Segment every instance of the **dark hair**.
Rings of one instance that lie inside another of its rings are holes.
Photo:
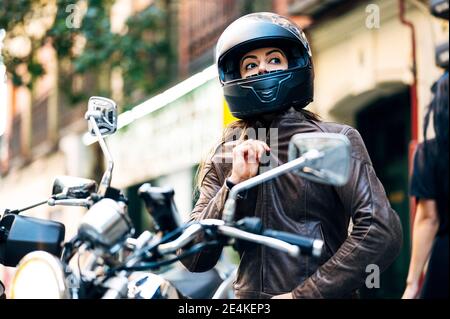
[[[449,189],[448,190],[449,169],[448,165],[449,161],[449,109],[448,72],[446,72],[435,84],[432,89],[434,92],[434,96],[432,101],[429,106],[424,119],[424,148],[425,162],[432,156],[437,158],[435,158],[437,164],[435,173],[443,183],[442,187],[437,187],[441,194],[447,196]],[[427,131],[432,118],[435,137],[436,149],[433,151],[427,138]]]

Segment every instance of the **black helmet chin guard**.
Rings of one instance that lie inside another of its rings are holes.
[[[258,115],[283,111],[291,106],[298,108],[303,108],[313,100],[313,83],[314,75],[310,48],[302,30],[297,26],[284,17],[271,13],[253,13],[240,18],[228,26],[219,38],[216,50],[216,61],[218,68],[220,81],[223,87],[224,95],[233,116],[242,119],[254,117]],[[240,78],[239,62],[243,55],[249,51],[263,47],[277,47],[285,52],[289,65],[287,70],[281,70],[246,78]]]

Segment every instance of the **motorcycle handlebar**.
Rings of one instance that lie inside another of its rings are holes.
[[[163,238],[159,243],[149,244],[149,238],[142,241],[147,241],[147,245],[141,242],[141,248],[129,257],[124,266],[113,270],[111,274],[118,270],[139,270],[156,268],[164,264],[169,264],[201,251],[208,246],[215,246],[220,245],[220,241],[216,240],[208,241],[196,244],[180,255],[174,258],[168,260],[152,262],[145,264],[137,265],[142,259],[142,252],[153,250],[159,255],[165,255],[172,254],[183,248],[192,241],[206,228],[211,231],[228,238],[232,238],[244,240],[267,246],[287,253],[291,256],[297,257],[301,254],[319,257],[321,254],[324,242],[319,239],[313,239],[285,232],[277,231],[269,229],[262,232],[262,234],[249,232],[226,224],[223,220],[213,219],[205,219],[205,220],[194,222],[187,226],[184,231],[180,228],[177,232],[182,231],[182,233],[175,240],[167,241]]]
[[[298,256],[301,250],[299,248],[307,250],[306,248],[309,247],[306,243],[303,245],[299,245],[300,241],[294,242],[290,242],[281,238],[277,238],[273,236],[264,235],[260,235],[244,231],[235,227],[224,225],[224,222],[220,220],[212,220],[208,219],[199,222],[188,227],[178,238],[173,241],[159,245],[157,249],[158,253],[162,255],[175,252],[179,249],[182,248],[194,239],[202,230],[204,226],[216,226],[217,232],[222,235],[232,238],[240,239],[264,245],[287,253],[292,256]],[[318,243],[313,240],[311,245],[318,248]],[[302,237],[293,235],[292,236],[298,239],[306,239]],[[288,235],[292,234],[284,233]]]
[[[202,225],[200,224],[194,224],[190,226],[178,237],[178,238],[170,242],[165,243],[158,246],[157,249],[158,253],[162,255],[173,253],[177,251],[179,249],[183,247],[193,240],[202,229]]]
[[[270,237],[263,235],[259,235],[251,233],[229,226],[224,225],[218,227],[218,232],[229,237],[241,239],[252,242],[267,246],[281,251],[285,252],[294,257],[298,256],[300,253],[300,249],[296,246],[279,239]]]
[[[311,255],[315,257],[319,257],[321,256],[324,243],[323,240],[310,238],[286,232],[273,230],[272,229],[268,229],[263,231],[262,235],[267,236],[272,238],[276,238],[280,240],[294,245],[300,248],[302,254]]]
[[[89,208],[92,204],[92,201],[89,199],[66,199],[56,200],[52,198],[50,198],[46,203],[50,206],[78,206],[85,207]]]

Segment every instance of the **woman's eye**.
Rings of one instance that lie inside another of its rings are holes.
[[[255,66],[256,68],[256,63],[250,63],[246,65],[245,68],[246,70],[250,70],[254,68]]]
[[[280,64],[281,62],[282,61],[278,58],[274,58],[270,59],[269,63],[274,64]]]

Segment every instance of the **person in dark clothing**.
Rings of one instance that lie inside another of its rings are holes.
[[[411,195],[415,197],[417,202],[417,209],[414,223],[412,253],[406,287],[403,298],[408,299],[416,298],[419,294],[420,279],[429,258],[424,284],[420,294],[420,298],[430,299],[439,298],[448,298],[449,280],[449,234],[448,230],[449,166],[449,118],[448,71],[436,83],[434,97],[425,116],[424,127],[424,142],[418,145],[415,155],[413,171],[410,188]],[[427,129],[432,118],[434,128],[435,138],[427,140]]]
[[[0,299],[6,299],[5,288],[2,282],[0,280]]]

